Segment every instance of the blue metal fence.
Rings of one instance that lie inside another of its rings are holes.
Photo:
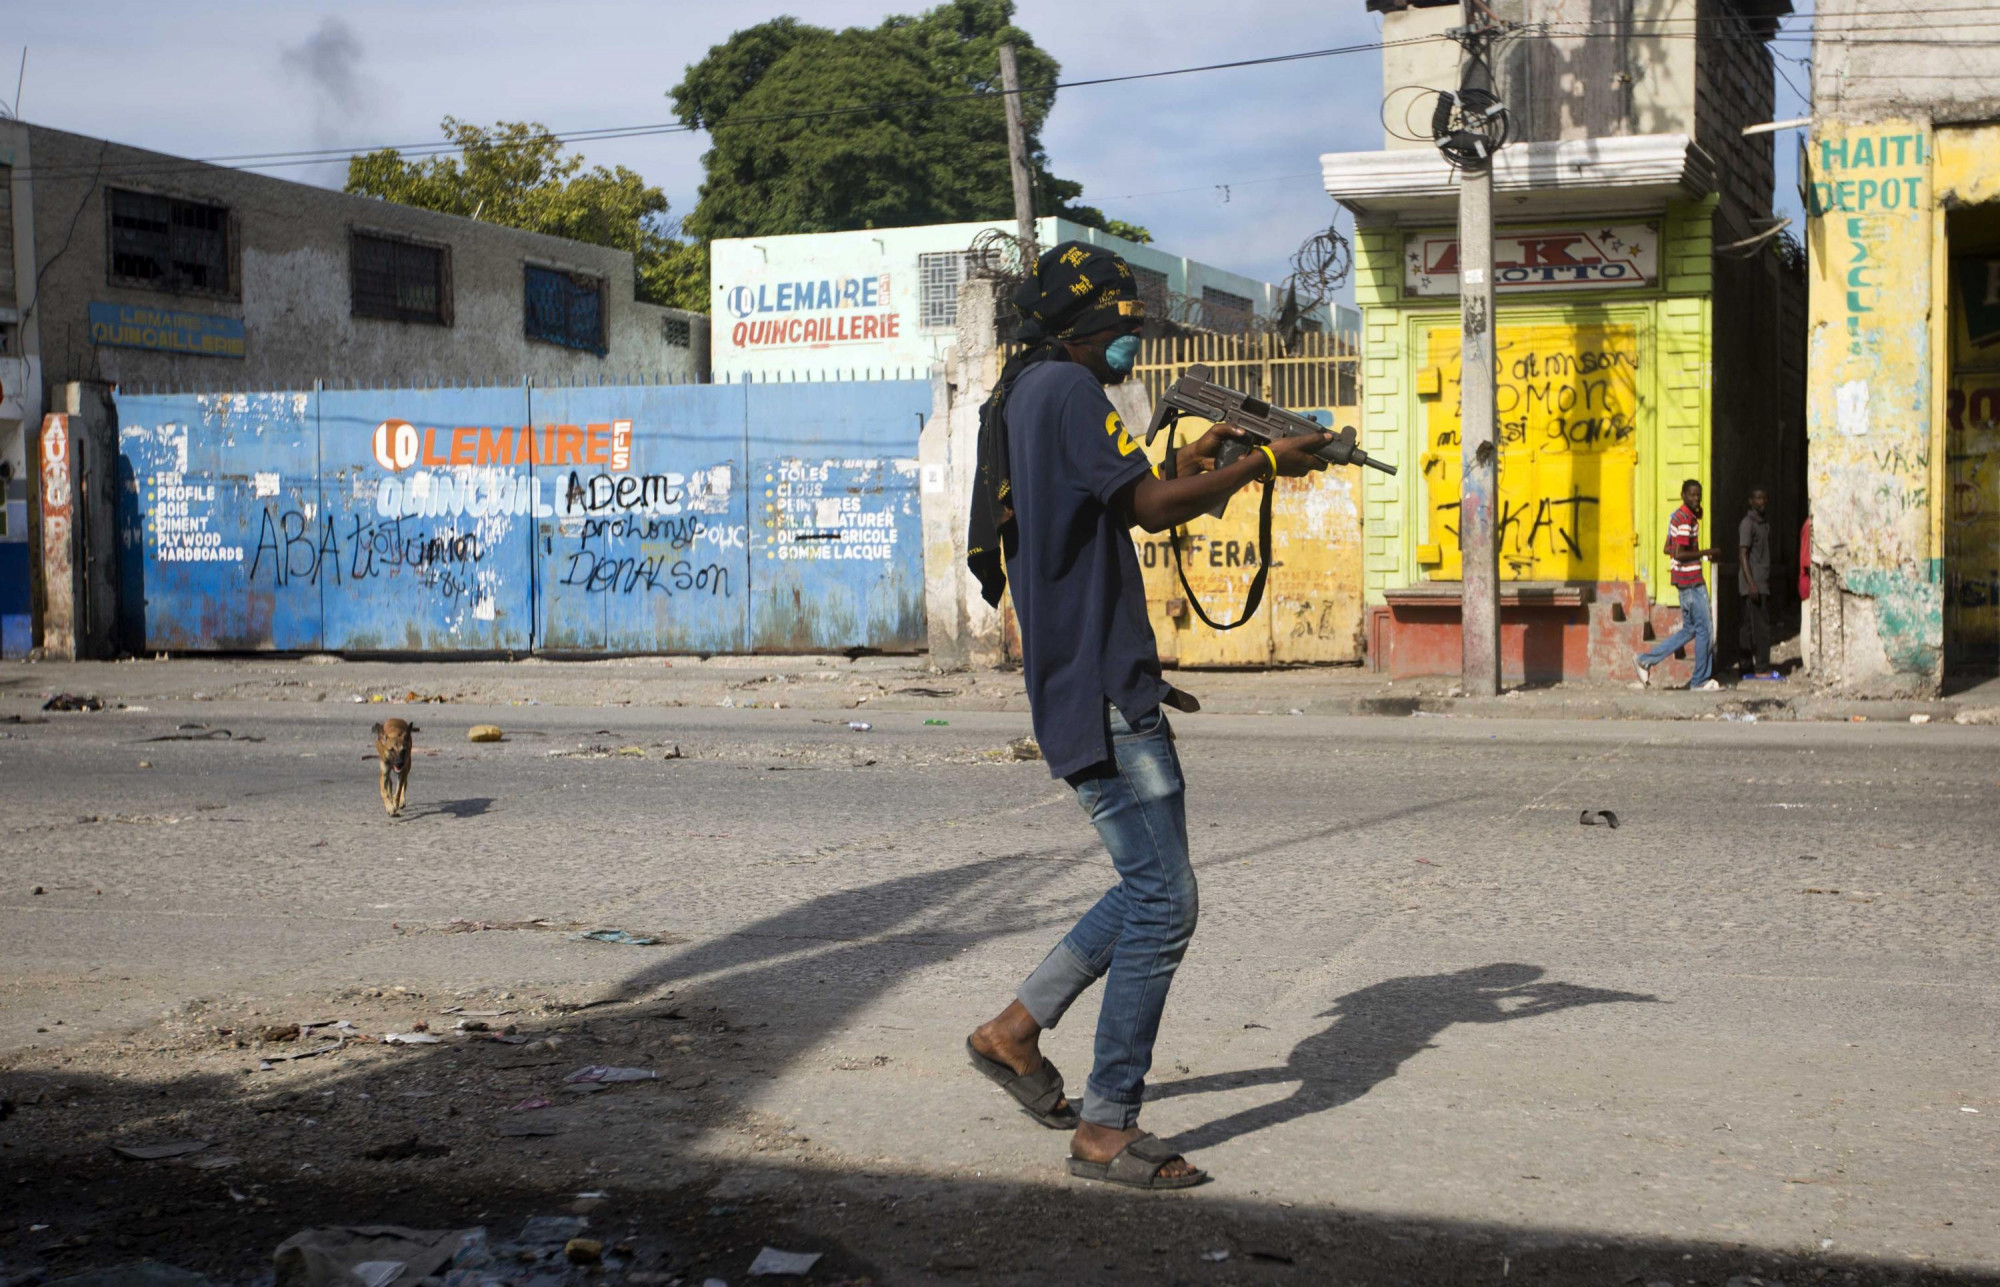
[[[172,651],[317,650],[378,653],[749,651],[921,647],[925,635],[915,442],[932,397],[927,381],[851,383],[377,390],[120,396],[122,584],[125,635],[136,647]]]

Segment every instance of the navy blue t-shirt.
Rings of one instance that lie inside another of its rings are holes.
[[[1170,689],[1161,677],[1157,647],[1147,612],[1141,572],[1127,523],[1111,506],[1114,495],[1153,468],[1129,433],[1096,378],[1084,367],[1058,360],[1033,365],[1017,378],[1004,405],[1009,441],[1012,501],[1018,524],[1018,544],[1007,570],[1021,636],[1024,670],[1035,732],[1053,777],[1065,777],[1113,757],[1105,700],[1135,725],[1158,705]]]

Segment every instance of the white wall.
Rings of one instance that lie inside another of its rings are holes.
[[[990,228],[1013,230],[1011,220],[889,229],[719,240],[711,244],[712,371],[716,382],[761,379],[921,378],[947,358],[957,335],[955,327],[925,328],[921,321],[920,255],[969,250],[978,234]],[[1043,247],[1074,238],[1107,247],[1136,265],[1167,274],[1169,291],[1199,297],[1205,285],[1251,299],[1256,313],[1270,316],[1283,305],[1278,287],[1062,220],[1038,219],[1036,237]],[[1359,320],[1343,315],[1342,325],[1354,327]]]

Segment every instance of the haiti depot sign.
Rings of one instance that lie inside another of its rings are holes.
[[[1640,224],[1534,230],[1500,229],[1494,234],[1493,271],[1495,290],[1505,292],[1642,288],[1658,281],[1658,226]],[[1459,293],[1458,244],[1450,233],[1410,233],[1405,236],[1404,287],[1405,296],[1452,296]]]
[[[889,307],[890,275],[883,273],[859,277],[825,277],[736,285],[724,292],[723,305],[736,320],[729,331],[732,346],[740,349],[803,347],[820,348],[841,344],[876,342],[900,338],[900,316]]]

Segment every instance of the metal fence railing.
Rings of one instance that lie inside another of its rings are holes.
[[[1332,408],[1358,405],[1360,388],[1360,337],[1352,332],[1306,332],[1288,344],[1286,337],[1272,333],[1227,334],[1199,333],[1143,339],[1135,374],[1155,402],[1178,376],[1193,364],[1210,366],[1214,382],[1253,394],[1277,405],[1294,408]]]

